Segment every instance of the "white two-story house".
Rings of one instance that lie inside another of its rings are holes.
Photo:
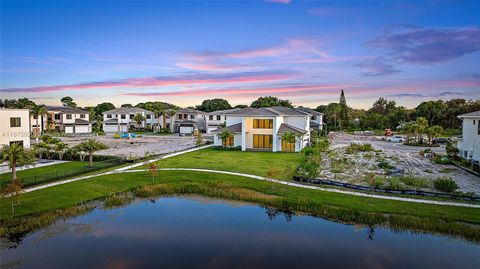
[[[215,111],[207,113],[205,117],[206,125],[206,133],[209,134],[213,131],[216,130],[221,127],[226,125],[226,115],[230,113],[232,113],[240,109],[238,108],[233,108],[235,109],[221,110]]]
[[[205,118],[206,114],[205,112],[192,109],[178,109],[174,117],[173,132],[178,133],[182,135],[187,135],[192,134],[196,130],[200,132],[205,132],[206,128],[206,123]]]
[[[6,145],[10,145],[14,143],[20,144],[27,148],[31,147],[30,146],[30,116],[29,109],[10,109],[0,108],[0,147]]]
[[[226,129],[233,133],[232,137],[225,141],[227,146],[241,147],[242,151],[249,150],[266,150],[275,152],[280,151],[300,151],[310,143],[310,122],[311,114],[297,109],[284,107],[269,107],[267,108],[260,108],[254,109],[250,108],[240,109],[230,113],[226,114]],[[222,140],[217,135],[222,132],[223,128],[219,128],[212,133],[218,134],[214,137],[214,145],[219,146],[223,145]],[[296,136],[295,142],[285,141],[282,136],[288,132]]]
[[[42,132],[46,130],[54,130],[68,134],[84,134],[92,132],[92,125],[89,118],[90,115],[88,111],[77,108],[70,107],[64,106],[46,106],[47,111],[46,116],[40,115],[38,121],[33,114],[30,121],[32,125],[32,129],[34,133]]]
[[[295,109],[311,114],[310,119],[310,126],[311,130],[323,130],[323,113],[321,113],[310,108],[306,107],[299,107]]]
[[[107,133],[117,133],[128,132],[132,128],[152,128],[158,124],[158,123],[162,124],[162,118],[156,118],[153,112],[141,108],[133,107],[131,108],[117,108],[112,110],[106,111],[102,113],[103,117],[103,131]],[[142,115],[146,119],[140,123],[140,124],[136,122],[134,118],[138,114]]]
[[[459,155],[465,159],[472,160],[478,164],[480,161],[480,111],[473,112],[464,114],[458,116],[462,121],[462,138],[458,142]]]

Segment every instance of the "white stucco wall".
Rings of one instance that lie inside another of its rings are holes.
[[[30,117],[28,109],[0,109],[0,145],[8,145],[12,142],[17,141],[21,141],[26,148],[30,148]],[[20,127],[10,127],[10,117],[20,117]]]
[[[475,118],[464,118],[462,125],[462,133],[463,139],[458,143],[459,155],[465,159],[465,151],[466,153],[467,159],[472,159],[480,162],[480,136],[478,132],[480,117]]]

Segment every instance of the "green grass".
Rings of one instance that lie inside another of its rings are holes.
[[[274,177],[280,179],[288,179],[288,173],[283,172],[289,167],[293,168],[299,163],[300,157],[298,153],[268,152],[251,152],[222,150],[210,148],[205,149],[158,161],[158,168],[198,168],[237,172],[251,174],[267,177]],[[133,169],[148,169],[148,164],[139,168]],[[274,173],[272,170],[276,170]]]
[[[41,167],[24,170],[17,171],[17,177],[21,179],[24,177],[42,176],[46,173],[52,172],[57,170],[61,170],[80,169],[89,165],[87,161],[82,162],[80,161],[69,161],[71,162],[62,163]],[[4,186],[5,182],[11,181],[11,173],[6,173],[0,174],[0,185]]]
[[[480,209],[423,204],[353,196],[344,194],[326,192],[293,187],[236,176],[192,171],[161,171],[155,183],[180,183],[184,182],[195,183],[214,183],[218,184],[227,183],[235,187],[248,189],[270,195],[275,195],[284,198],[292,203],[328,205],[345,209],[372,212],[408,215],[441,219],[448,221],[459,221],[480,224]],[[90,179],[52,187],[21,195],[20,203],[16,208],[16,216],[38,213],[56,209],[67,208],[91,200],[109,196],[113,193],[123,192],[153,183],[147,172],[138,172],[101,176]],[[9,198],[3,198],[0,207],[0,219],[10,218],[11,214]]]

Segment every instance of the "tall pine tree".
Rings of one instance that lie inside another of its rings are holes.
[[[341,127],[345,127],[347,125],[348,121],[348,106],[346,102],[345,93],[344,95],[344,91],[342,88],[341,92],[339,104],[340,104],[340,117]]]

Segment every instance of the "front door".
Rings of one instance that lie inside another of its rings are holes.
[[[273,136],[271,135],[254,134],[253,137],[253,148],[272,148]]]

